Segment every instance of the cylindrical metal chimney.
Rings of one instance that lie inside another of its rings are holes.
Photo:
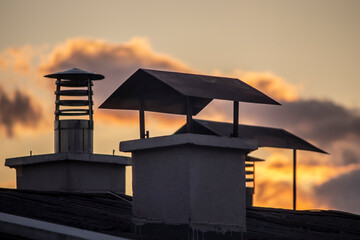
[[[55,153],[62,152],[72,152],[93,153],[93,119],[92,80],[99,80],[104,79],[103,75],[88,72],[75,68],[69,70],[47,75],[45,77],[58,79],[56,81],[56,89],[55,93],[56,97],[55,104],[55,121],[54,126],[55,130],[54,141],[55,145],[54,149]],[[67,116],[71,116],[75,119],[59,119]],[[84,116],[89,118],[87,119],[79,119],[79,116]]]

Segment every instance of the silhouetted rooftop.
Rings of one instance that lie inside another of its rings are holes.
[[[225,100],[280,105],[277,102],[256,89],[238,79],[183,73],[153,70],[143,69],[139,69],[122,84],[99,108],[118,109],[140,110],[142,100],[144,106],[144,110],[157,112],[179,114],[186,114],[186,97],[190,97],[192,109],[192,114],[195,115],[214,99],[221,99]]]
[[[77,193],[55,192],[30,191],[24,190],[0,189],[0,212],[41,220],[88,230],[125,237],[129,237],[132,209],[131,197],[125,195],[121,195],[109,193]]]
[[[247,125],[239,124],[238,130],[238,134],[239,138],[250,139],[258,141],[258,147],[270,147],[292,149],[304,150],[322,153],[326,153],[326,152],[295,135],[283,129],[264,127]],[[233,124],[231,123],[218,122],[203,120],[193,119],[192,133],[205,134],[210,135],[225,136],[230,137],[233,132]],[[175,134],[186,133],[186,125],[182,126]]]
[[[124,195],[116,195],[111,193],[93,194],[89,194],[54,192],[23,191],[10,189],[4,189],[0,188],[0,212],[56,223],[113,235],[134,239],[150,239],[145,236],[142,237],[136,236],[130,232],[132,212],[132,197]],[[248,240],[267,239],[292,239],[296,240],[305,239],[311,240],[332,239],[359,239],[360,233],[360,216],[353,214],[337,211],[296,211],[279,209],[252,207],[247,209],[246,213],[247,229],[247,236]]]

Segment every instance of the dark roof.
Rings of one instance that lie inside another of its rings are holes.
[[[89,72],[77,68],[73,68],[68,70],[51,74],[46,75],[43,77],[59,79],[76,80],[90,80],[88,79],[95,80],[100,80],[104,79],[104,76],[100,74],[97,74]]]
[[[255,207],[253,208],[248,208],[246,214],[247,234],[248,240],[272,239],[283,240],[301,240],[305,239],[310,240],[326,240],[359,239],[360,233],[360,216],[353,214],[338,211],[312,210],[297,211],[281,209],[267,208],[261,208]]]
[[[47,192],[4,189],[0,189],[0,212],[31,218],[74,227],[124,237],[131,237],[130,230],[132,208],[131,197],[124,195],[119,195],[119,197],[110,193],[97,194],[83,193]]]
[[[238,134],[239,138],[250,139],[256,140],[260,147],[270,147],[292,149],[304,150],[322,153],[326,153],[326,152],[295,135],[283,129],[265,127],[246,125],[240,124],[238,130]],[[203,120],[193,119],[193,123],[192,130],[193,133],[213,135],[224,136],[230,137],[233,132],[233,124],[229,123],[209,121]],[[177,134],[186,132],[186,124],[175,133]]]
[[[270,104],[280,104],[275,101],[261,92],[238,79],[183,73],[153,70],[143,69],[139,69],[122,84],[99,108],[119,109],[140,110],[140,104],[141,98],[143,99],[145,110],[149,111],[178,114],[186,114],[185,101],[185,97],[191,97],[192,110],[193,116],[199,112],[210,102],[214,99]]]
[[[51,222],[118,236],[137,239],[150,239],[146,237],[139,237],[130,233],[132,199],[130,196],[122,195],[117,196],[110,193],[94,194],[24,191],[0,188],[0,212]],[[289,210],[253,207],[255,208],[248,208],[246,213],[247,229],[247,239],[252,240],[261,239],[265,240],[270,239],[292,239],[296,240],[305,239],[313,240],[330,239],[359,239],[360,233],[360,216],[358,215],[336,211],[295,211]]]

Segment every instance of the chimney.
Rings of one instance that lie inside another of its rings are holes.
[[[119,150],[132,153],[133,199],[133,218],[134,230],[137,234],[141,234],[158,239],[182,239],[195,240],[202,239],[206,240],[217,239],[246,239],[246,198],[245,159],[248,153],[258,148],[258,141],[240,138],[238,129],[239,113],[239,101],[272,104],[278,103],[240,80],[220,77],[145,69],[140,69],[130,76],[99,108],[139,110],[139,121],[140,139],[121,142]],[[229,136],[215,136],[207,135],[204,128],[198,133],[194,132],[195,124],[193,117],[209,104],[214,99],[228,100],[233,102],[233,122],[230,126],[231,130]],[[185,133],[151,138],[145,138],[146,127],[145,120],[147,111],[164,113],[181,114],[186,117]]]
[[[92,88],[93,84],[93,80],[100,80],[105,79],[103,75],[91,73],[75,68],[65,71],[47,75],[45,77],[56,79],[56,89],[55,94],[56,98],[55,105],[55,134],[54,138],[55,148],[55,153],[62,152],[70,152],[93,153],[93,131],[94,127],[93,116],[93,102],[92,98],[93,94]],[[59,119],[70,116],[73,119]],[[88,119],[75,119],[80,117]]]
[[[93,90],[92,92],[93,81],[105,79],[103,75],[92,73],[75,68],[69,70],[47,75],[44,77],[56,79],[56,89],[55,93],[54,154],[34,155],[6,159],[5,165],[16,170],[17,188],[24,190],[53,191],[78,192],[105,192],[109,191],[119,193],[125,193],[125,167],[131,163],[130,158],[120,156],[97,154],[93,154],[93,132],[94,128],[93,113]]]
[[[247,154],[257,148],[257,143],[253,141],[233,138],[186,133],[160,137],[120,142],[120,150],[132,153],[133,185],[133,221],[136,233],[162,239],[186,239],[190,240],[205,239],[246,239],[246,218],[245,177],[245,159]]]

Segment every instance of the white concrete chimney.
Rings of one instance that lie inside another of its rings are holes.
[[[246,230],[245,177],[245,158],[248,152],[257,149],[256,142],[232,138],[193,134],[178,134],[170,136],[152,138],[121,142],[120,147],[121,151],[132,152],[133,190],[133,222],[137,233],[162,239],[245,239]]]

